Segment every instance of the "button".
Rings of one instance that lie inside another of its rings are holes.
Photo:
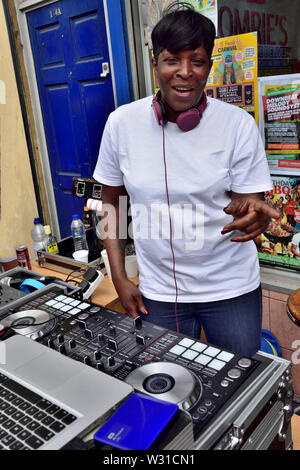
[[[200,352],[204,351],[207,347],[207,345],[199,342],[197,342],[191,346],[191,349],[196,351]]]
[[[81,311],[81,310],[77,308],[74,308],[68,312],[70,315],[75,315]]]
[[[230,369],[227,374],[228,374],[229,377],[233,379],[236,379],[240,377],[242,373],[241,370],[234,368],[232,369]]]
[[[54,301],[55,300],[59,302],[64,301],[66,298],[67,300],[67,297],[63,295],[62,295],[55,297]]]
[[[220,385],[225,388],[229,386],[229,381],[225,379],[221,381]]]
[[[242,358],[238,361],[238,365],[244,368],[247,368],[251,366],[252,362],[249,358]]]
[[[208,356],[207,356],[204,354],[200,354],[195,360],[195,362],[199,363],[203,365],[207,365],[211,360],[212,358]]]
[[[72,309],[72,307],[68,305],[66,305],[60,309],[62,310],[60,311],[67,312],[71,309]]]
[[[64,304],[61,302],[57,302],[53,305],[52,306],[52,307],[58,310],[62,308],[63,306],[64,308]]]
[[[206,407],[210,407],[214,404],[213,403],[211,400],[207,399],[204,404],[205,404]]]
[[[211,347],[209,347],[205,350],[205,354],[210,356],[215,357],[220,351],[221,350],[216,348],[209,346]]]
[[[183,357],[187,359],[192,360],[196,357],[198,356],[198,352],[190,350],[188,350],[182,354],[182,358]]]
[[[96,313],[100,311],[101,309],[101,307],[99,306],[95,306],[93,307],[88,311],[91,313]]]
[[[86,303],[82,303],[78,305],[78,308],[81,310],[83,310],[91,306],[89,305],[91,304]]]
[[[67,304],[71,303],[74,299],[71,297],[67,297],[69,298],[66,298],[62,301],[66,304]]]
[[[197,410],[199,413],[200,414],[202,415],[206,413],[207,412],[207,408],[204,406],[200,406]]]
[[[218,356],[217,358],[225,362],[229,362],[234,356],[234,354],[224,351],[222,351]]]
[[[46,302],[45,305],[50,306],[52,306],[57,303],[55,300],[50,300]]]
[[[186,348],[185,348],[181,346],[177,345],[175,346],[168,351],[176,355],[179,355],[186,351]]]
[[[83,313],[79,315],[78,318],[80,320],[87,320],[85,319],[89,318],[89,314],[87,313]],[[73,310],[77,310],[79,309],[75,309]],[[69,313],[71,313],[70,311]]]
[[[220,370],[226,365],[226,363],[217,359],[214,359],[214,361],[213,359],[211,363],[210,361],[209,367],[214,369],[215,370],[219,371]]]
[[[180,345],[187,348],[191,346],[195,341],[188,338],[186,338],[182,339],[179,343],[179,345]]]

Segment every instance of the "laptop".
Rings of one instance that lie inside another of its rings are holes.
[[[57,450],[85,431],[89,431],[93,425],[102,425],[110,415],[115,407],[130,395],[133,391],[132,387],[124,382],[65,356],[39,343],[20,335],[15,335],[1,343],[1,349],[5,343],[5,364],[0,363],[0,449],[21,450]]]

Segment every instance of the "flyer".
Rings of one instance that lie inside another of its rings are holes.
[[[260,113],[260,125],[261,134],[265,144],[265,148],[268,158],[272,155],[297,155],[297,160],[299,159],[300,149],[300,74],[290,74],[278,76],[259,77]],[[292,168],[297,164],[291,163]]]
[[[253,116],[258,124],[259,115],[258,110],[257,66],[258,61],[257,46],[257,32],[215,39],[215,44],[212,55],[213,65],[207,83],[206,91],[208,95],[243,108]]]
[[[265,85],[264,94],[262,98],[264,118],[264,124],[265,146],[266,150],[279,150],[300,151],[300,84],[279,85]]]
[[[278,219],[272,219],[266,231],[257,237],[255,241],[258,251],[258,256],[260,260],[273,264],[283,265],[300,269],[300,177],[282,176],[283,175],[276,176],[272,175],[273,185],[273,190],[265,193],[265,199],[268,204],[279,212],[280,216]]]

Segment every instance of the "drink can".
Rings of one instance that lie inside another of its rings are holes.
[[[23,268],[26,268],[30,270],[32,269],[31,266],[28,249],[26,246],[20,246],[16,248],[17,260],[19,266]]]

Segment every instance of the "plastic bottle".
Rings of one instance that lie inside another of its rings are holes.
[[[36,260],[38,259],[37,252],[39,250],[45,250],[46,243],[47,237],[45,233],[43,225],[41,223],[39,218],[35,218],[33,227],[31,231],[31,237],[34,243],[33,244],[34,256]]]
[[[51,254],[59,254],[58,246],[56,237],[52,235],[51,231],[51,227],[48,225],[46,226],[44,226],[45,233],[47,236],[46,251]]]
[[[85,228],[83,223],[78,214],[75,214],[72,216],[71,231],[74,242],[74,247],[75,251],[84,250],[88,250],[88,245],[86,237]]]

